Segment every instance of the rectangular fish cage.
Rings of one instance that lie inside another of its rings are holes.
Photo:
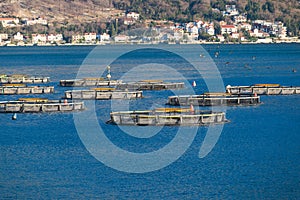
[[[0,86],[0,95],[10,95],[27,94],[44,94],[53,93],[54,91],[54,86],[21,86],[14,84],[5,84],[7,85]]]
[[[117,84],[117,89],[121,89],[122,90],[126,89],[133,90],[168,90],[179,89],[183,89],[184,87],[184,83],[182,82],[164,82],[161,80],[144,80],[142,81],[135,82],[129,83],[125,83],[118,85]]]
[[[98,86],[115,86],[120,84],[123,82],[120,80],[109,80],[102,78],[86,78],[84,79],[63,80],[60,80],[60,86],[65,87],[86,87],[91,86],[89,87]]]
[[[120,125],[156,126],[174,126],[178,125],[189,126],[199,126],[204,125],[224,123],[228,122],[225,116],[224,112],[200,111],[191,111],[188,109],[180,109],[164,108],[160,109],[145,111],[129,111],[113,112],[110,114],[111,118],[108,122],[109,123]]]
[[[267,95],[285,95],[300,94],[300,87],[286,86],[281,86],[278,84],[254,84],[256,85],[248,86],[230,86],[230,85],[226,87],[226,92],[233,94],[248,94]]]
[[[260,97],[256,95],[232,95],[225,93],[208,93],[210,94],[194,95],[170,96],[168,98],[167,105],[182,106],[187,106],[191,105],[202,106],[220,106],[225,105],[223,106],[230,105],[256,105],[260,103]]]
[[[93,88],[95,89],[87,90],[75,90],[65,91],[65,98],[68,99],[76,99],[95,100],[100,100],[119,99],[134,99],[141,98],[143,97],[142,93],[144,92],[140,91],[130,91],[120,90],[116,90],[113,88]]]
[[[64,101],[58,100],[50,100],[35,98],[21,98],[20,100],[16,101],[8,101],[0,102],[0,112],[5,113],[28,113],[49,112],[54,112],[73,111],[79,111],[84,109],[84,103],[82,102],[69,102],[65,100]]]
[[[11,84],[18,83],[28,83],[33,84],[46,83],[50,82],[50,78],[48,77],[38,77],[34,76],[22,75],[15,74],[13,75],[9,75],[1,76],[0,79],[0,83],[13,83]]]

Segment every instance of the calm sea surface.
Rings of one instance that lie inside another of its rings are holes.
[[[238,107],[227,107],[226,114],[231,123],[225,123],[219,139],[210,153],[205,158],[199,158],[199,149],[209,127],[199,127],[197,134],[188,149],[178,160],[159,170],[146,173],[127,173],[110,168],[91,155],[77,133],[72,113],[30,114],[19,114],[16,121],[11,120],[11,114],[0,114],[0,199],[203,199],[300,199],[300,95],[289,96],[261,96],[262,104],[258,106]],[[300,44],[273,44],[271,45],[207,45],[203,46],[213,59],[221,75],[224,85],[251,85],[257,83],[277,83],[288,86],[300,86]],[[94,46],[72,46],[70,47],[0,47],[0,74],[26,74],[51,77],[51,83],[56,89],[54,94],[41,96],[51,99],[60,99],[65,89],[58,86],[59,80],[76,78],[78,71],[88,55],[93,52]],[[95,106],[98,123],[103,129],[107,137],[116,145],[125,150],[138,153],[155,151],[167,145],[176,134],[177,127],[120,127],[106,124],[113,104],[128,105],[130,109],[151,109],[165,105],[167,96],[172,95],[172,91],[145,91],[145,99],[130,101],[126,104],[122,101],[96,101]],[[156,57],[155,51],[147,46],[138,46],[137,49],[149,48],[144,51],[139,51],[134,55],[127,55],[122,59],[111,62],[110,58],[133,46],[103,46],[104,53],[92,55],[90,59],[95,59],[111,65],[113,77],[120,78],[127,73],[126,64],[131,65],[149,63],[171,64],[184,78],[178,78],[167,71],[145,66],[141,68],[146,78],[159,79],[163,76],[173,81],[177,80],[189,82],[197,81],[196,93],[206,92],[207,88],[202,78],[187,63],[173,55],[167,53],[161,57]],[[172,49],[181,51],[190,57],[198,46],[195,45],[173,45]],[[150,138],[139,138],[123,133],[127,131],[137,134],[147,131],[159,132]],[[202,76],[213,82],[215,78],[205,66]],[[0,101],[17,99],[21,96],[2,96]],[[90,120],[86,119],[85,130],[89,130]],[[154,48],[164,48],[163,44]],[[215,58],[215,52],[219,52],[219,56]],[[84,67],[89,73],[90,68]],[[128,79],[133,80],[132,74]]]

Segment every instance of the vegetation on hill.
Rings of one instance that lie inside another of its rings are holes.
[[[234,4],[241,13],[247,13],[247,19],[252,20],[261,19],[273,21],[283,21],[286,25],[289,32],[293,35],[299,34],[300,22],[300,4],[298,0],[207,0],[163,0],[165,1],[157,0],[113,0],[112,3],[115,8],[130,11],[135,11],[141,14],[143,19],[162,19],[171,20],[179,22],[185,22],[200,18],[204,18],[207,20],[225,20],[222,14],[213,10],[212,8],[216,8],[221,11],[225,11],[225,6]]]
[[[144,19],[163,20],[169,20],[177,22],[186,22],[198,19],[204,19],[210,21],[218,21],[225,20],[230,22],[231,17],[224,17],[220,11],[225,11],[225,5],[234,4],[240,13],[246,13],[249,20],[263,19],[273,21],[283,21],[287,27],[290,35],[299,35],[300,21],[300,4],[298,0],[57,0],[46,0],[42,1],[32,0],[0,0],[0,12],[2,16],[11,16],[26,17],[30,18],[34,17],[43,16],[50,22],[48,26],[44,27],[40,26],[35,26],[28,28],[18,28],[22,31],[29,32],[33,31],[42,32],[59,32],[68,35],[75,32],[84,32],[95,31],[99,33],[112,26],[116,26],[114,19],[119,18],[119,26],[118,32],[132,27],[123,25],[120,13],[130,11],[134,11],[140,14],[142,23]]]

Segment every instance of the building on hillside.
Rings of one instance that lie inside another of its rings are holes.
[[[6,33],[0,33],[0,37],[2,41],[7,40],[8,40],[8,34]]]
[[[242,15],[236,15],[238,16],[234,16],[234,23],[237,23],[235,24],[246,22],[247,20],[246,16]]]
[[[228,34],[234,33],[237,32],[237,28],[233,25],[222,25],[221,28],[221,33],[222,35],[227,33]]]
[[[19,41],[23,41],[24,39],[23,33],[22,35],[20,32],[16,32],[18,33],[13,36],[14,38],[14,40]]]
[[[9,27],[16,27],[19,23],[20,22],[18,18],[0,18],[0,23],[1,21],[2,25],[4,28]]]
[[[212,36],[215,35],[215,30],[214,25],[215,24],[211,23],[209,25],[205,27],[206,31],[207,34]]]
[[[199,32],[199,30],[197,26],[193,25],[190,26],[186,28],[188,29],[186,31],[189,33],[194,34],[198,34]]]
[[[46,25],[48,24],[48,21],[42,17],[37,17],[39,18],[31,18],[33,19],[23,18],[22,20],[25,25],[29,26],[37,24]]]
[[[85,32],[84,37],[85,42],[92,42],[96,41],[97,34],[95,33],[86,33]]]
[[[216,38],[217,36],[217,40],[218,38],[220,42],[224,42],[225,40],[224,36],[222,35],[217,35]]]
[[[47,42],[53,43],[58,42],[62,42],[63,40],[63,35],[62,34],[58,34],[54,35],[55,34],[51,34],[47,35]]]
[[[135,12],[130,12],[126,14],[126,17],[129,18],[136,20],[139,20],[140,16],[141,15]]]
[[[251,37],[257,37],[261,38],[270,37],[270,34],[257,29],[252,30],[254,31],[249,31]]]
[[[131,18],[126,18],[128,17],[124,18],[124,24],[127,25],[131,25],[135,23],[135,19]]]
[[[72,35],[72,43],[80,43],[84,40],[84,36],[79,34],[75,34],[77,35]]]
[[[103,42],[110,41],[110,35],[106,33],[102,33],[104,34],[101,34],[99,38],[100,42]]]
[[[225,7],[226,11],[223,11],[223,16],[234,16],[239,15],[239,13],[237,9],[236,10],[236,5],[226,5]]]
[[[174,31],[174,39],[177,41],[181,40],[182,38],[183,40],[184,30],[181,28],[175,28]]]
[[[251,30],[252,29],[252,25],[248,23],[241,23],[238,25],[238,29],[240,30],[243,29],[247,31]]]
[[[32,43],[35,44],[45,44],[47,41],[47,36],[44,34],[32,34]]]
[[[128,36],[124,35],[118,35],[114,37],[114,41],[117,42],[118,42],[122,43],[127,41],[128,40]]]

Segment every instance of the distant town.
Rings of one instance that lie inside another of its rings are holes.
[[[247,20],[247,14],[239,12],[234,5],[226,5],[226,10],[222,11],[214,8],[214,12],[220,13],[232,20],[220,21],[216,22],[201,20],[201,19],[185,23],[176,22],[164,20],[144,20],[142,28],[130,29],[125,32],[117,34],[115,31],[108,29],[102,33],[92,32],[83,32],[73,34],[67,41],[65,35],[58,33],[36,33],[32,32],[26,34],[21,32],[11,33],[10,34],[4,31],[16,27],[23,27],[36,25],[49,26],[47,19],[40,17],[30,19],[26,18],[10,17],[0,18],[0,26],[3,26],[0,30],[0,46],[20,46],[43,45],[55,45],[72,44],[76,45],[93,44],[124,44],[128,43],[145,44],[152,44],[161,43],[176,44],[219,43],[270,43],[293,42],[300,42],[299,37],[289,37],[287,33],[287,28],[283,22],[279,21],[253,20]],[[136,23],[140,23],[140,14],[136,12],[128,12],[121,14],[114,19],[114,30],[117,30],[117,26],[124,25],[131,26]]]

